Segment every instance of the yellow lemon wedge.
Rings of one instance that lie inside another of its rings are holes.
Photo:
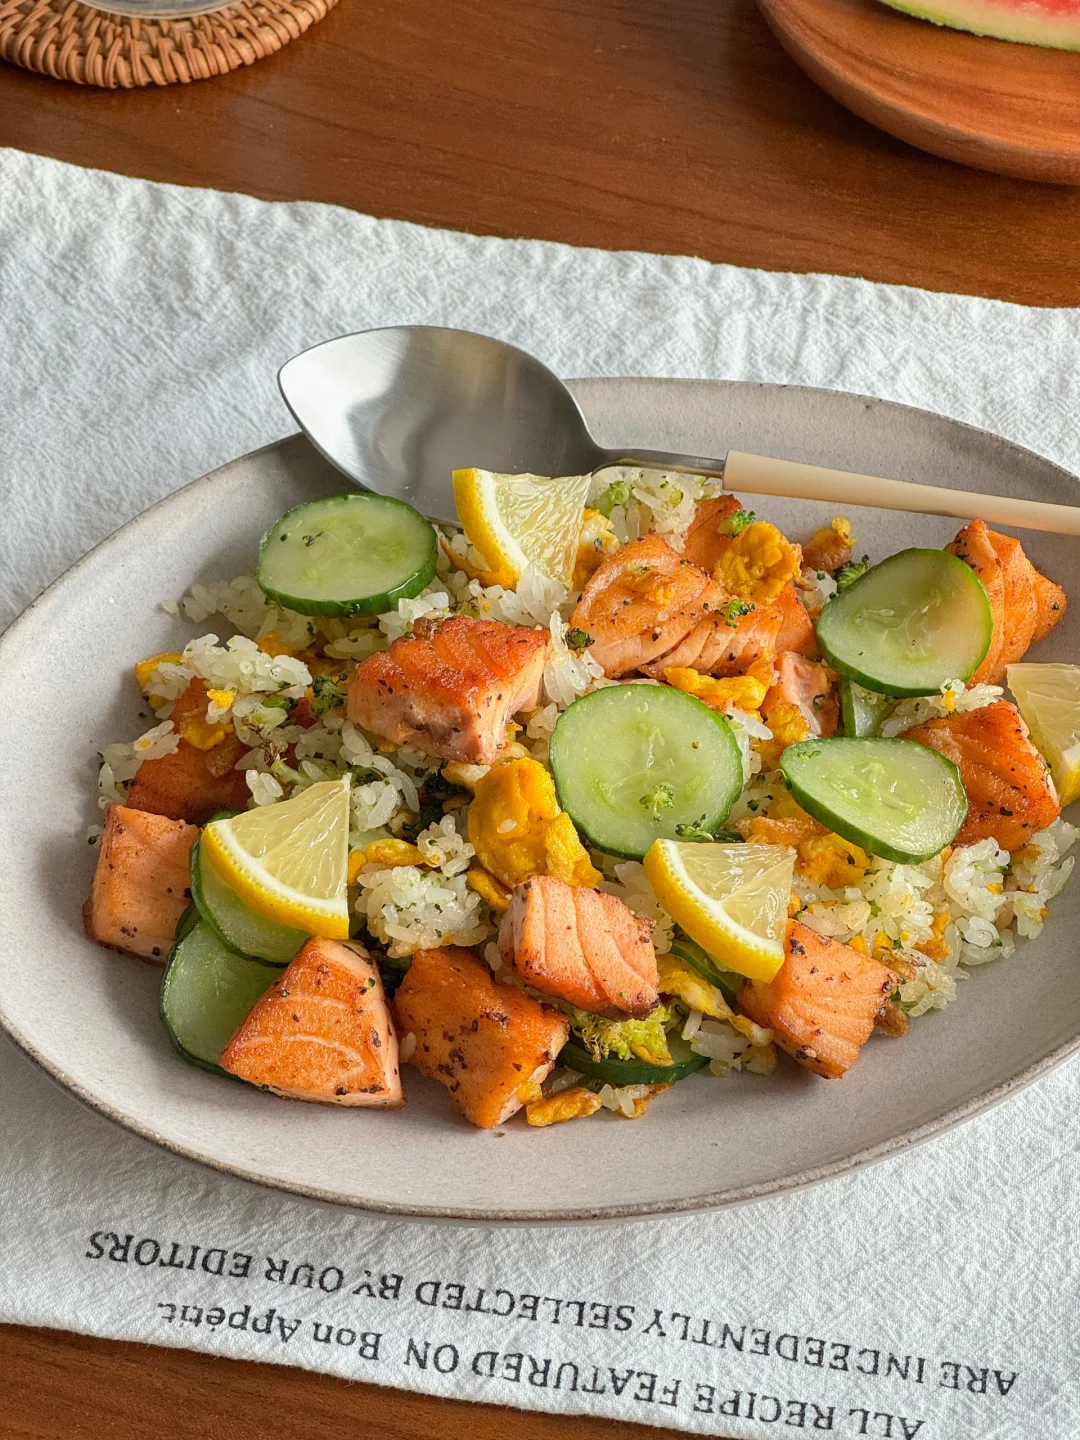
[[[229,886],[256,911],[285,924],[326,938],[344,939],[350,933],[347,895],[350,786],[347,774],[339,780],[316,783],[290,800],[245,811],[229,819],[214,821],[204,827],[201,844]]]
[[[1062,663],[1020,663],[1007,666],[1007,680],[1036,746],[1049,763],[1062,806],[1066,806],[1080,797],[1080,666]]]
[[[548,478],[527,474],[511,475],[471,468],[454,471],[453,482],[458,515],[469,542],[482,559],[485,570],[483,582],[513,588],[529,563],[545,576],[571,586],[590,482],[590,476]]]
[[[791,890],[795,850],[782,845],[679,842],[659,838],[644,857],[644,869],[661,906],[696,941],[729,968],[754,980],[770,981],[783,964],[788,901]]]

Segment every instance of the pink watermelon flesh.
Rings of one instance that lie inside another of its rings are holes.
[[[892,7],[940,25],[1027,44],[1059,49],[1080,50],[1080,0],[884,0]]]

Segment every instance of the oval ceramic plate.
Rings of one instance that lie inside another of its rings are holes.
[[[605,1114],[587,1122],[531,1131],[520,1117],[495,1132],[478,1131],[453,1116],[442,1090],[407,1071],[408,1108],[383,1114],[290,1103],[186,1066],[170,1048],[156,1014],[161,971],[93,945],[83,937],[80,912],[96,859],[84,836],[95,809],[96,750],[145,729],[130,671],[136,658],[181,646],[195,631],[164,614],[156,602],[179,595],[193,582],[252,572],[259,536],[291,504],[343,489],[340,477],[297,436],[245,457],[179,491],[118,532],[52,586],[0,642],[0,712],[10,718],[0,759],[0,797],[9,822],[0,841],[0,1019],[23,1048],[76,1095],[125,1126],[185,1156],[263,1184],[373,1211],[476,1220],[560,1220],[657,1214],[712,1207],[785,1191],[896,1152],[998,1101],[1078,1048],[1080,1033],[1080,883],[1057,899],[1045,933],[1016,959],[976,970],[951,1008],[922,1018],[903,1041],[875,1037],[843,1082],[821,1081],[785,1061],[773,1078],[696,1076],[679,1085],[633,1124]],[[1051,463],[985,433],[924,412],[840,393],[754,384],[624,380],[583,382],[575,387],[599,441],[718,455],[735,448],[949,486],[1075,503],[1075,480]],[[852,510],[859,546],[878,558],[909,544],[941,546],[958,527],[945,519]],[[1074,572],[1075,541],[1027,534],[1032,558],[1061,581]],[[824,507],[776,501],[757,508],[799,538],[828,516]],[[1080,604],[1037,656],[1080,659]]]

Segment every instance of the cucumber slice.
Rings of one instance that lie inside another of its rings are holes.
[[[877,735],[881,723],[893,706],[894,698],[869,690],[845,677],[841,682],[840,690],[843,731],[846,737],[868,737]]]
[[[214,1073],[224,1073],[217,1062],[228,1040],[258,1000],[274,982],[280,972],[258,961],[242,956],[224,946],[208,924],[190,907],[178,926],[178,936],[165,969],[160,998],[160,1015],[172,1044],[187,1061]]]
[[[244,955],[274,965],[287,965],[309,937],[307,933],[284,925],[257,912],[238,896],[227,883],[202,849],[200,838],[192,848],[190,858],[192,897],[201,917],[211,928],[225,946]]]
[[[673,1062],[669,1067],[636,1060],[595,1059],[585,1047],[572,1040],[564,1046],[558,1057],[558,1064],[571,1068],[581,1074],[616,1087],[625,1085],[674,1083],[705,1067],[709,1062],[707,1057],[696,1055],[677,1031],[668,1037],[668,1046]]]
[[[377,614],[393,610],[398,600],[416,595],[434,579],[437,537],[433,526],[404,501],[371,493],[353,493],[308,503],[290,509],[264,536],[260,548],[256,579],[266,594],[277,603],[302,614],[337,616]]]
[[[710,984],[720,989],[729,1003],[734,1003],[745,981],[743,976],[722,966],[717,960],[694,941],[678,934],[671,943],[671,953],[684,961]]]
[[[723,823],[743,784],[742,761],[735,735],[725,718],[687,693],[670,687],[629,683],[604,688],[575,700],[560,717],[551,740],[550,760],[561,805],[588,839],[602,851],[630,858],[642,858],[657,838],[679,838],[680,827],[692,826],[715,832]]]
[[[910,739],[843,738],[803,741],[784,749],[779,766],[796,800],[811,815],[839,835],[878,856],[901,863],[919,863],[936,855],[955,838],[967,814],[967,798],[958,767],[939,753]]]
[[[898,697],[935,693],[949,679],[968,680],[988,653],[992,634],[992,613],[986,589],[968,564],[946,551],[911,548],[894,555],[874,567],[827,603],[817,623],[818,641],[826,659],[836,670],[869,690]]]

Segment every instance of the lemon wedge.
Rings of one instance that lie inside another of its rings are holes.
[[[211,822],[204,828],[201,842],[208,856],[231,888],[259,913],[311,934],[338,939],[349,937],[347,888],[350,787],[348,774],[339,780],[316,783],[290,800],[242,812],[232,818]]]
[[[1049,762],[1062,807],[1080,798],[1080,666],[1062,663],[1021,663],[1007,666],[1007,680],[1037,748]]]
[[[688,935],[729,968],[754,980],[770,981],[783,964],[788,901],[791,891],[795,851],[787,846],[760,844],[736,844],[681,842],[659,838],[644,857],[644,868],[659,902]]]
[[[453,482],[458,515],[469,542],[482,559],[484,583],[513,588],[529,563],[541,573],[570,587],[591,477],[587,476],[548,478],[527,474],[511,475],[471,468],[454,471]]]

